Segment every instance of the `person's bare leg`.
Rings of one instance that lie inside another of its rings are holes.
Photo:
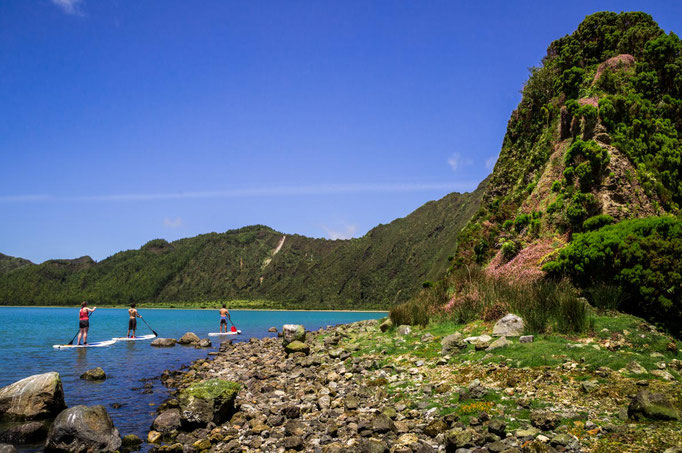
[[[129,338],[130,336],[130,329],[128,329],[126,337]]]
[[[77,342],[77,345],[80,345],[81,339],[83,335],[83,328],[80,328],[79,330]]]
[[[83,334],[84,343],[82,344],[87,345],[87,338],[89,327],[86,327],[84,330],[84,336]]]

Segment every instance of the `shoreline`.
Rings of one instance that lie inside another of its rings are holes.
[[[384,313],[388,314],[389,310],[338,309],[308,309],[256,308],[231,308],[230,311],[270,311],[293,312],[328,312],[351,313]],[[208,311],[217,310],[221,307],[208,308],[184,307],[146,307],[137,305],[136,309],[153,310],[199,310]],[[2,305],[0,308],[54,308],[77,309],[81,306],[45,305],[37,306],[33,305]],[[102,309],[128,309],[129,305],[113,306],[103,306],[96,306]]]

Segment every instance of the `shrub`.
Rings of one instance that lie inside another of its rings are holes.
[[[519,250],[519,246],[516,242],[511,240],[508,240],[503,243],[501,248],[501,252],[505,260],[508,261],[512,259],[517,255]]]
[[[544,266],[543,270],[556,277],[567,276],[581,288],[588,288],[603,284],[620,286],[624,297],[619,306],[625,310],[663,325],[678,335],[682,330],[682,220],[671,216],[664,216],[629,220],[606,226],[598,230],[574,235],[573,241],[560,252],[556,260]]]
[[[614,218],[608,215],[598,215],[588,218],[583,224],[584,230],[589,231],[596,230],[610,224],[614,223]]]
[[[615,310],[619,308],[623,298],[623,292],[622,288],[616,285],[599,284],[588,288],[584,292],[585,296],[593,306],[601,310]]]
[[[391,320],[396,326],[403,325],[419,325],[426,326],[429,321],[429,317],[428,310],[416,300],[412,300],[392,307],[389,314]]]

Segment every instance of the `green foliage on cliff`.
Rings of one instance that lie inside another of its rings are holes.
[[[10,256],[0,253],[0,274],[2,274],[21,267],[32,264],[29,260],[24,259]]]
[[[619,308],[635,313],[663,324],[678,335],[682,330],[682,220],[671,216],[663,216],[630,220],[606,226],[596,231],[576,235],[571,243],[561,251],[557,259],[545,265],[544,269],[551,275],[560,277],[568,276],[579,286],[585,288],[612,285],[622,289]]]
[[[438,201],[429,202],[406,217],[375,228],[361,238],[346,240],[313,239],[297,235],[287,235],[279,252],[273,254],[284,235],[264,226],[252,226],[220,233],[210,233],[170,243],[162,239],[151,240],[139,249],[120,252],[98,263],[86,257],[75,260],[55,260],[23,267],[0,275],[0,304],[75,304],[85,299],[97,304],[196,302],[224,300],[265,300],[279,303],[288,308],[384,308],[413,296],[426,280],[437,280],[448,266],[448,257],[456,247],[457,234],[478,208],[483,188],[469,194],[451,194]]]

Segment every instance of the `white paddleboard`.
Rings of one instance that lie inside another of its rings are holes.
[[[87,345],[82,345],[84,344],[78,345],[74,344],[70,345],[66,344],[60,345],[53,345],[53,347],[57,349],[78,348],[104,347],[109,346],[117,342],[114,339],[92,343],[88,343]]]
[[[156,337],[152,334],[147,334],[149,335],[138,336],[134,338],[124,337],[116,337],[111,340],[118,341],[136,341],[147,340],[155,338]]]
[[[234,332],[230,331],[231,332],[214,332],[208,333],[208,336],[218,336],[233,335],[237,335],[242,333],[242,331],[240,330],[238,330]]]

